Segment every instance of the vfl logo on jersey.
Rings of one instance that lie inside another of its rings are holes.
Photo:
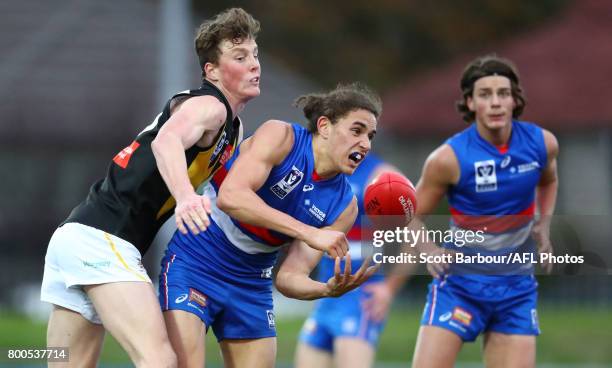
[[[497,190],[497,181],[495,167],[495,160],[487,160],[485,161],[479,161],[474,163],[475,170],[476,192],[486,192],[493,191]]]
[[[270,188],[270,189],[275,195],[281,199],[284,199],[292,190],[296,188],[301,181],[304,175],[303,172],[294,166],[293,165],[291,171],[281,180]]]
[[[130,145],[119,152],[113,159],[114,162],[119,166],[124,169],[126,168],[132,155],[140,145],[137,141],[133,141]]]

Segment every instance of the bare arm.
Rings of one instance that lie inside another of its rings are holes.
[[[417,195],[417,205],[416,218],[411,222],[411,227],[416,229],[425,228],[424,220],[427,215],[432,214],[448,190],[450,186],[458,183],[460,176],[460,170],[458,162],[453,150],[449,145],[444,144],[431,153],[424,165],[421,177],[416,187]],[[436,244],[429,242],[419,243],[416,248],[419,252],[434,253],[441,252],[441,250]],[[437,277],[449,266],[446,264],[427,264],[427,269],[432,276]]]
[[[543,131],[547,154],[547,165],[543,171],[540,180],[536,189],[536,200],[538,209],[540,216],[537,222],[534,224],[533,231],[535,239],[538,245],[538,249],[540,253],[552,253],[553,249],[550,240],[550,226],[553,213],[554,213],[558,188],[557,167],[557,159],[559,148],[557,140],[551,132],[545,130]],[[542,266],[549,273],[552,269],[552,264],[548,263]]]
[[[351,276],[350,257],[347,254],[345,270],[341,274],[340,267],[340,257],[335,258],[335,275],[326,283],[319,282],[312,279],[308,276],[319,262],[323,254],[322,252],[308,247],[304,242],[297,240],[289,248],[289,252],[279,269],[275,280],[275,284],[278,290],[287,297],[304,300],[310,300],[325,297],[341,295],[359,286],[375,272],[377,268],[368,266],[369,262],[365,262],[355,274]],[[358,213],[356,199],[355,198],[330,228],[345,232],[351,228]]]
[[[188,177],[185,151],[196,144],[203,137],[206,132],[217,132],[223,125],[226,119],[226,107],[213,96],[197,96],[188,99],[182,103],[162,127],[151,145],[160,173],[170,192],[177,202],[175,211],[177,226],[181,232],[187,233],[185,225],[195,234],[206,229],[209,223],[207,212],[210,213],[210,202],[204,197],[197,195]]]
[[[281,163],[289,153],[293,145],[294,138],[291,125],[284,122],[271,120],[265,123],[256,131],[254,135],[243,143],[240,148],[240,153],[220,188],[217,203],[218,207],[232,217],[242,222],[267,228],[284,234],[292,238],[301,240],[318,250],[328,251],[331,256],[343,256],[348,251],[348,243],[344,233],[330,229],[326,230],[316,228],[301,222],[291,216],[269,206],[255,193],[266,181],[273,167]]]

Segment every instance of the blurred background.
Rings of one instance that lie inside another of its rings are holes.
[[[291,106],[293,99],[303,93],[333,88],[338,82],[360,80],[380,91],[385,106],[373,150],[400,168],[416,183],[424,160],[446,137],[466,127],[453,107],[460,95],[459,78],[465,64],[477,56],[493,52],[516,62],[529,103],[522,118],[538,123],[558,136],[561,149],[559,160],[560,186],[556,212],[564,216],[555,235],[570,248],[599,249],[593,273],[566,268],[556,276],[539,276],[542,335],[538,340],[538,365],[549,367],[612,367],[612,279],[609,253],[612,236],[612,4],[605,0],[552,0],[526,1],[466,0],[292,1],[254,0],[246,1],[148,0],[112,1],[74,0],[3,0],[0,4],[0,199],[0,349],[44,346],[48,307],[38,301],[47,242],[55,228],[86,195],[91,184],[102,177],[111,158],[148,125],[173,93],[200,86],[200,73],[192,43],[196,27],[205,19],[230,6],[242,6],[261,22],[262,28],[258,41],[262,67],[261,96],[249,103],[242,116],[249,133],[270,117],[304,123],[299,111]],[[406,366],[411,358],[429,277],[417,276],[409,282],[396,302],[377,357],[380,367]],[[279,366],[290,366],[296,335],[311,304],[277,299]],[[127,358],[110,338],[104,353],[103,365],[125,364]],[[480,366],[479,344],[472,344],[462,351],[460,367]],[[147,254],[147,266],[156,280],[159,250]],[[209,359],[219,361],[211,338]],[[14,365],[0,357],[0,366]],[[596,234],[595,239],[578,234]]]

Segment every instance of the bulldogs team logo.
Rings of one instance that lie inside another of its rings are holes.
[[[281,199],[284,199],[290,192],[296,188],[303,178],[304,173],[294,166],[293,165],[291,171],[285,175],[282,180],[281,180],[271,187],[269,188],[275,195]]]
[[[487,160],[485,161],[479,161],[474,163],[475,171],[476,192],[482,192],[497,191],[497,180],[495,168],[495,160]]]

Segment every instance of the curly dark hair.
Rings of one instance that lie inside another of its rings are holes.
[[[358,82],[354,82],[349,84],[340,84],[333,90],[323,93],[315,93],[303,95],[297,98],[294,102],[294,106],[301,108],[305,116],[308,120],[308,130],[313,133],[317,133],[317,121],[322,116],[326,116],[334,125],[340,119],[355,110],[362,109],[369,111],[377,118],[382,114],[382,103],[378,94],[364,84]]]
[[[260,29],[260,23],[247,12],[240,8],[231,8],[225,10],[214,17],[203,22],[199,27],[195,40],[195,49],[198,56],[203,78],[205,77],[204,66],[207,62],[218,63],[220,52],[219,46],[223,40],[230,40],[235,46],[250,38],[255,40]]]
[[[478,58],[469,63],[464,70],[461,78],[460,85],[462,93],[462,99],[456,102],[457,111],[461,114],[464,121],[470,123],[474,121],[475,117],[475,113],[469,110],[467,103],[467,98],[473,96],[475,82],[482,77],[497,75],[507,77],[511,83],[511,91],[516,105],[513,111],[513,118],[518,118],[522,113],[526,105],[526,99],[523,94],[523,90],[521,86],[517,69],[512,62],[507,59],[499,57],[494,54],[490,54]]]

